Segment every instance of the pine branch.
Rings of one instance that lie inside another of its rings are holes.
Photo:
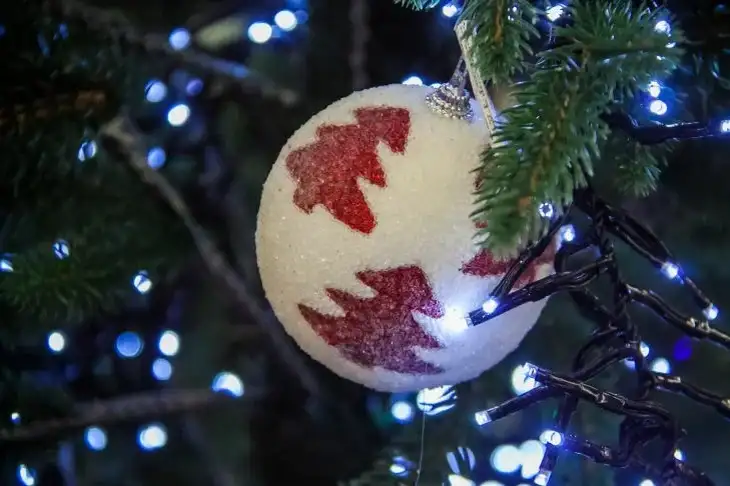
[[[602,0],[577,2],[570,10],[574,25],[556,29],[556,35],[564,41],[562,45],[539,54],[535,70],[515,94],[516,106],[505,111],[506,122],[495,130],[492,146],[483,152],[479,171],[483,182],[477,192],[477,208],[472,216],[482,229],[478,236],[482,245],[499,254],[508,254],[545,233],[546,223],[538,214],[538,206],[546,201],[558,206],[569,204],[575,189],[585,186],[600,155],[599,142],[607,136],[608,128],[600,116],[615,99],[631,95],[650,80],[666,77],[680,60],[681,50],[667,46],[669,42],[680,39],[682,35],[675,30],[671,39],[653,29],[662,12],[632,7],[629,0],[614,2]]]
[[[476,60],[478,69],[485,81],[497,84],[510,84],[515,75],[524,71],[526,67],[525,58],[533,53],[528,41],[539,36],[538,32],[533,25],[537,12],[528,0],[471,0],[465,8],[460,21],[466,22],[468,32],[473,32],[472,41],[472,55]]]
[[[93,425],[114,423],[123,421],[138,420],[149,417],[197,410],[214,405],[228,402],[233,399],[226,395],[214,393],[207,389],[191,389],[187,390],[169,390],[137,394],[108,400],[79,404],[70,416],[36,422],[9,429],[0,429],[0,445],[22,442],[35,441],[51,437],[62,436],[70,431]]]
[[[665,143],[658,145],[647,146],[632,140],[623,134],[619,134],[608,138],[607,142],[601,149],[602,155],[600,163],[611,175],[611,185],[627,195],[638,197],[645,197],[655,191],[662,171],[666,164],[666,157],[673,147],[673,144]]]

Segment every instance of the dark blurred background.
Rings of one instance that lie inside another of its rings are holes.
[[[473,414],[526,390],[514,370],[526,361],[563,372],[593,328],[563,296],[552,297],[539,323],[516,352],[480,378],[452,389],[395,395],[376,393],[342,380],[309,359],[285,338],[286,350],[261,329],[259,315],[240,306],[207,271],[166,205],[128,173],[103,168],[114,156],[93,137],[98,125],[122,107],[133,114],[146,139],[149,165],[171,180],[238,270],[268,316],[256,269],[253,238],[261,186],[283,143],[309,116],[355,89],[399,82],[431,84],[448,80],[460,53],[452,30],[462,5],[445,0],[429,12],[412,12],[388,0],[96,1],[88,3],[88,30],[57,16],[43,22],[26,1],[0,6],[0,58],[12,59],[2,82],[3,110],[51,89],[52,99],[88,88],[112,94],[109,104],[64,133],[62,118],[25,132],[8,131],[1,142],[8,157],[0,184],[0,218],[12,235],[0,234],[3,258],[0,366],[0,422],[4,431],[18,431],[37,420],[43,431],[27,440],[0,440],[3,484],[33,486],[247,485],[414,485],[413,465],[422,457],[421,485],[513,486],[532,482],[544,450],[537,440],[553,419],[555,406],[540,407],[478,429]],[[673,250],[683,267],[719,307],[718,327],[730,332],[723,310],[730,307],[729,165],[726,140],[699,140],[676,144],[657,192],[643,199],[625,196],[607,185],[605,195],[651,226]],[[630,107],[642,123],[671,123],[730,114],[726,83],[729,24],[725,2],[669,1],[669,5],[695,45],[684,68],[655,95],[639,99]],[[636,312],[648,357],[655,371],[672,371],[693,382],[730,397],[730,353],[689,340],[647,312]],[[677,456],[706,471],[719,486],[729,485],[730,424],[679,396],[658,396],[687,429]],[[179,52],[194,51],[230,62],[226,76],[141,50],[93,31],[100,7]],[[101,307],[78,305],[83,286],[57,268],[58,260],[81,253],[67,235],[71,227],[83,234],[91,256],[83,268],[107,268],[101,293],[115,302]],[[86,198],[70,185],[59,184],[61,168],[32,165],[51,151],[64,161],[94,159],[115,200]],[[633,472],[600,467],[578,457],[564,457],[550,484],[651,486]],[[683,291],[625,248],[619,248],[627,279],[637,286],[654,288],[682,308],[692,308]],[[576,422],[576,431],[598,442],[615,443],[619,418],[586,407]],[[64,68],[107,57],[123,75],[66,77]],[[621,390],[630,380],[629,369],[611,372],[599,384]],[[33,90],[28,89],[28,68],[20,52],[32,52]],[[17,270],[24,261],[42,278],[39,284]],[[213,401],[205,392],[211,388],[235,397]],[[432,410],[425,406],[447,395],[450,403]],[[144,223],[123,223],[144,212]],[[29,242],[49,242],[41,252]],[[420,412],[428,409],[424,435]],[[103,221],[120,223],[112,232]],[[69,424],[67,416],[88,418]],[[257,76],[241,76],[244,66]],[[58,428],[45,426],[60,418]],[[498,105],[507,102],[496,91]]]

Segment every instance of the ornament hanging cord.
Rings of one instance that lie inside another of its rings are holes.
[[[490,409],[477,413],[477,420],[481,426],[550,399],[560,399],[554,430],[546,436],[547,450],[534,482],[546,486],[561,451],[571,452],[611,467],[630,467],[666,484],[680,484],[695,486],[714,484],[703,472],[674,457],[678,441],[684,433],[677,421],[665,408],[648,399],[654,390],[678,394],[713,409],[725,418],[730,418],[730,399],[685,382],[679,377],[650,370],[640,350],[641,337],[628,312],[632,304],[640,304],[691,338],[706,340],[730,351],[730,336],[708,324],[717,314],[716,308],[674,261],[668,249],[651,231],[624,211],[613,207],[599,197],[590,186],[576,192],[573,204],[554,222],[545,236],[524,250],[498,285],[483,308],[469,313],[470,325],[478,325],[525,303],[540,300],[559,292],[567,292],[581,313],[598,325],[590,340],[577,353],[569,373],[556,373],[528,363],[524,367],[526,377],[536,381],[536,388]],[[623,242],[669,277],[687,288],[704,315],[704,319],[686,315],[676,310],[655,293],[629,285],[622,278],[613,244],[614,237]],[[615,415],[622,416],[617,447],[607,446],[568,434],[568,428],[580,402],[584,402]],[[574,228],[567,225],[577,212],[588,216],[591,222],[582,239],[565,238],[555,258],[556,273],[510,293],[522,273],[548,246],[558,234],[569,228],[574,237]],[[640,128],[627,115],[607,115],[604,119],[615,129],[620,129],[640,143],[649,144],[680,138],[697,138],[698,129],[706,136],[711,136],[695,123],[680,126]],[[587,382],[609,368],[627,361],[633,361],[636,386],[631,398],[597,388]],[[613,290],[612,302],[608,306],[589,290],[589,285],[600,278],[607,278]],[[567,262],[574,257],[597,249],[599,256],[594,262],[572,271],[567,270]],[[658,463],[647,460],[649,443],[661,445],[663,453]]]

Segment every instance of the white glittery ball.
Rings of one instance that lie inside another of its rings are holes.
[[[472,102],[475,115],[470,122],[441,117],[431,112],[424,101],[431,87],[392,85],[357,92],[337,102],[313,117],[291,137],[271,170],[263,190],[256,237],[258,264],[265,292],[280,322],[305,352],[340,376],[380,391],[409,391],[466,381],[491,368],[517,347],[536,321],[546,302],[528,303],[484,324],[467,328],[465,316],[482,305],[509,265],[474,246],[475,227],[469,216],[473,208],[474,172],[480,153],[490,137],[479,106]],[[527,271],[521,284],[543,277],[553,270],[545,257]]]

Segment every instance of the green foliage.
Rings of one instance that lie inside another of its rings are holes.
[[[666,12],[631,6],[631,1],[577,1],[569,10],[573,22],[571,26],[556,28],[555,33],[560,41],[555,48],[540,53],[527,81],[515,93],[516,106],[505,110],[506,122],[496,129],[492,146],[484,150],[479,171],[483,182],[477,192],[477,207],[473,215],[476,222],[489,224],[479,234],[481,244],[498,253],[508,253],[544,233],[546,223],[538,214],[538,206],[546,201],[561,206],[570,203],[575,189],[584,185],[594,172],[594,165],[600,158],[600,144],[609,131],[599,117],[613,102],[627,97],[652,79],[663,79],[675,68],[682,54],[681,49],[667,45],[682,40],[681,34],[675,27],[671,38],[654,30],[655,23]]]
[[[436,6],[440,3],[440,0],[395,0],[395,3],[415,10],[425,10],[430,9]]]
[[[660,176],[663,168],[666,164],[666,157],[671,148],[670,144],[662,144],[658,146],[648,146],[639,144],[624,135],[609,137],[601,148],[601,165],[610,170],[613,177],[612,185],[628,196],[645,197],[652,193],[657,189]]]
[[[94,32],[83,22],[63,18],[51,10],[42,10],[40,1],[22,0],[4,9],[4,33],[0,38],[0,53],[5,61],[5,84],[0,93],[0,147],[4,156],[0,172],[0,254],[12,263],[13,271],[0,273],[0,304],[7,311],[2,335],[39,332],[46,326],[78,322],[103,310],[113,310],[120,301],[135,294],[130,281],[139,270],[145,270],[158,281],[177,266],[190,247],[173,213],[126,166],[126,162],[108,153],[95,138],[96,130],[122,107],[133,111],[143,109],[145,82],[168,65],[142,62],[143,55]],[[54,256],[53,244],[62,240],[70,249],[67,259]]]
[[[510,83],[514,76],[524,71],[528,67],[525,58],[533,54],[529,41],[540,35],[533,25],[537,12],[531,2],[524,0],[486,0],[468,2],[465,7],[461,19],[467,25],[467,32],[472,32],[472,50],[470,54],[475,59],[477,67],[485,82],[504,84]]]

